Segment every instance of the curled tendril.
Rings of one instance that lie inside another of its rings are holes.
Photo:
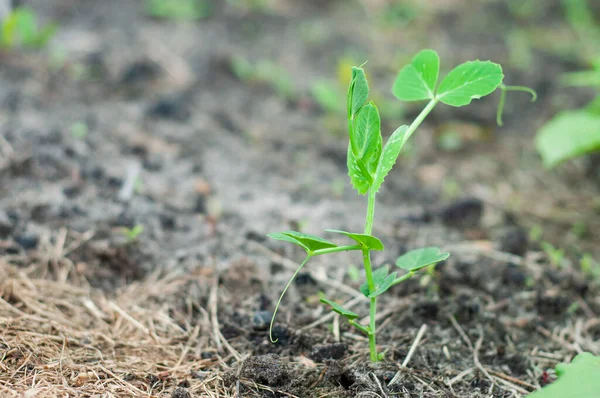
[[[308,261],[312,256],[308,255],[296,270],[286,285],[278,300],[273,313],[269,327],[269,338],[272,343],[275,343],[279,340],[274,340],[272,335],[272,331],[275,318],[277,312],[281,302],[286,292],[291,285],[291,284],[301,270]]]
[[[500,100],[498,106],[497,115],[496,119],[499,126],[503,126],[502,116],[504,109],[506,97],[506,91],[515,91],[526,92],[532,95],[532,102],[535,102],[537,99],[537,93],[532,89],[528,87],[524,86],[512,86],[500,84],[499,89],[500,87],[501,93]]]

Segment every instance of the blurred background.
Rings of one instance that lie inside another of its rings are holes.
[[[507,251],[522,255],[530,245],[573,267],[595,268],[599,259],[600,211],[600,160],[592,152],[600,147],[598,88],[600,84],[600,2],[580,0],[416,1],[406,0],[103,0],[1,0],[2,30],[0,57],[0,132],[1,144],[0,229],[8,253],[32,249],[62,226],[82,234],[93,229],[101,251],[116,242],[138,242],[133,253],[124,254],[129,277],[157,267],[192,266],[209,258],[228,259],[245,252],[245,243],[273,230],[293,228],[315,233],[327,227],[361,228],[365,201],[350,188],[346,170],[345,95],[352,65],[365,64],[374,99],[382,113],[384,137],[416,116],[423,105],[400,103],[390,93],[396,72],[421,48],[432,48],[440,53],[443,74],[457,64],[475,58],[503,64],[506,84],[531,86],[539,95],[535,103],[527,93],[508,93],[503,128],[496,124],[497,93],[460,110],[439,105],[406,149],[380,196],[379,231],[408,247],[418,243],[443,244],[468,240],[492,242]],[[110,275],[122,262],[91,254]]]

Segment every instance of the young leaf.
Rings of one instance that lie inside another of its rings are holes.
[[[394,272],[388,275],[389,268],[386,266],[374,270],[372,275],[374,284],[376,289],[371,293],[367,282],[362,284],[359,289],[367,298],[371,298],[376,297],[381,294],[388,290],[392,285],[397,276],[397,272]]]
[[[404,143],[404,137],[409,126],[403,125],[398,128],[390,137],[386,143],[379,160],[373,180],[372,188],[377,192],[381,186],[386,176],[393,167],[401,150]]]
[[[377,269],[373,271],[372,276],[376,288],[377,290],[377,285],[383,281],[386,277],[388,274],[389,269],[388,268],[384,266]],[[360,292],[368,298],[370,294],[369,285],[368,287],[368,282],[364,282],[359,288]]]
[[[333,311],[346,318],[349,320],[353,320],[359,317],[359,315],[351,311],[345,309],[335,302],[332,301],[321,297],[320,301],[324,304],[331,306]]]
[[[381,122],[377,108],[373,102],[369,102],[360,109],[355,119],[352,131],[357,152],[354,153],[358,159],[360,159],[366,165],[368,172],[374,174],[381,152],[382,140],[380,129]]]
[[[377,238],[373,236],[364,234],[352,233],[345,231],[333,229],[326,229],[327,232],[337,233],[345,235],[356,242],[363,247],[363,249],[377,250],[379,251],[384,250],[384,246],[381,241]]]
[[[369,89],[365,74],[363,69],[359,67],[352,67],[352,80],[350,86],[351,88],[349,96],[350,101],[349,110],[349,119],[352,119],[363,106],[367,100],[369,92]]]
[[[312,235],[302,233],[295,231],[285,231],[287,232],[275,233],[271,233],[266,235],[273,239],[289,242],[300,246],[305,249],[307,253],[311,253],[317,250],[321,249],[337,247],[337,245],[319,237]]]
[[[396,262],[397,266],[408,271],[412,271],[414,272],[425,267],[432,265],[445,260],[451,255],[445,252],[443,254],[438,247],[428,247],[411,251],[399,257]]]
[[[439,71],[439,65],[440,63],[438,54],[432,50],[422,50],[413,58],[412,63],[405,66],[400,70],[393,85],[392,92],[399,100],[408,101],[416,101],[434,98]]]
[[[347,154],[347,160],[348,174],[350,178],[353,187],[357,190],[359,194],[365,194],[368,190],[371,184],[367,176],[366,176],[358,165],[356,158],[355,158],[352,150],[351,143],[349,143]]]
[[[501,84],[504,76],[500,65],[489,61],[469,61],[454,68],[442,81],[438,89],[437,98],[442,102],[448,105],[458,107],[464,106],[470,104],[473,99],[478,99],[491,93]]]
[[[371,293],[368,298],[371,298],[376,297],[386,292],[393,284],[393,283],[397,276],[397,272],[393,272],[387,276],[380,284],[376,285],[376,288],[375,292]]]
[[[544,163],[547,167],[553,167],[565,160],[595,151],[600,151],[600,116],[586,111],[566,111],[559,114],[541,128],[536,137],[536,146],[543,159]]]

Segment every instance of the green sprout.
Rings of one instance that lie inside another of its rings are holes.
[[[56,24],[48,24],[41,28],[38,24],[37,17],[34,11],[25,7],[18,7],[11,11],[2,21],[0,26],[1,30],[0,35],[0,48],[9,49],[13,49],[19,47],[34,49],[43,48],[54,35],[57,29]]]
[[[349,136],[347,163],[351,183],[358,193],[368,197],[365,225],[363,233],[355,233],[338,230],[326,230],[350,239],[353,243],[345,245],[340,245],[316,236],[293,231],[267,234],[271,238],[295,244],[304,249],[306,256],[284,289],[276,305],[270,327],[270,339],[274,342],[271,331],[278,308],[284,295],[296,276],[309,260],[316,256],[345,251],[361,251],[366,280],[360,287],[360,291],[370,301],[369,325],[358,323],[359,315],[334,301],[323,297],[321,302],[331,307],[334,312],[345,318],[354,327],[368,336],[371,361],[376,362],[384,356],[378,352],[376,341],[377,298],[393,286],[409,279],[419,271],[445,260],[451,255],[434,246],[410,251],[397,259],[395,264],[398,270],[391,272],[387,267],[373,268],[371,262],[371,251],[384,249],[382,242],[372,235],[374,220],[376,196],[386,177],[393,167],[403,147],[431,111],[440,103],[456,107],[464,106],[501,88],[505,92],[509,86],[503,86],[502,66],[488,61],[473,61],[464,63],[451,70],[438,86],[439,62],[438,54],[432,50],[423,50],[414,57],[412,62],[400,69],[391,91],[397,99],[405,101],[430,101],[410,125],[403,125],[396,129],[384,145],[380,129],[381,123],[378,109],[374,103],[368,100],[369,88],[363,67],[353,67],[351,80],[348,88],[346,105]]]
[[[238,56],[231,58],[231,69],[238,79],[245,82],[265,84],[273,89],[281,98],[290,99],[294,96],[294,89],[292,80],[288,72],[281,66],[269,60],[262,60],[254,64],[245,58]]]
[[[79,139],[84,139],[88,134],[88,127],[86,123],[81,121],[78,121],[71,125],[71,134],[74,138]]]
[[[211,14],[211,6],[206,0],[146,0],[145,5],[145,10],[148,15],[155,18],[177,20],[196,20],[209,17]]]
[[[123,234],[124,234],[128,241],[131,242],[136,241],[141,233],[143,233],[144,229],[143,225],[139,224],[138,224],[131,228],[125,227],[121,229]]]

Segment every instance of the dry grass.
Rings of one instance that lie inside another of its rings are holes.
[[[66,233],[62,232],[62,245],[47,245],[34,255],[5,257],[0,260],[0,397],[56,397],[79,396],[115,397],[134,396],[185,396],[175,392],[179,384],[184,385],[193,396],[229,396],[219,375],[228,369],[227,363],[233,363],[232,358],[221,358],[212,347],[216,346],[210,311],[199,306],[198,296],[208,297],[213,278],[207,272],[156,274],[109,294],[91,287],[81,272],[83,264],[73,264],[65,255],[69,250],[65,249]],[[213,351],[215,355],[206,360],[206,351]]]

